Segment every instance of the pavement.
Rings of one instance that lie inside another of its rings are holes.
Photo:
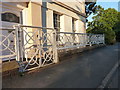
[[[118,60],[118,51],[119,51],[118,47],[120,47],[120,43],[116,43],[115,45],[112,45],[88,51],[73,55],[70,56],[58,64],[52,65],[44,69],[40,69],[36,71],[33,73],[25,73],[25,75],[23,76],[15,75],[8,77],[3,78],[3,80],[2,84],[3,88],[96,88],[100,85],[102,81],[111,70],[114,66]]]

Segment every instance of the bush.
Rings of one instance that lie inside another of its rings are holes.
[[[104,33],[105,35],[105,43],[108,44],[114,44],[116,41],[116,36],[114,31],[112,30],[108,30]]]
[[[105,43],[108,44],[114,44],[116,41],[116,35],[114,31],[113,32],[112,28],[109,27],[109,28],[106,27],[102,29],[98,28],[96,28],[91,30],[87,29],[87,33],[101,34],[104,34],[105,36]],[[120,34],[119,32],[118,34]],[[117,38],[119,38],[118,36]]]
[[[120,41],[120,31],[116,32],[116,39],[119,43]]]

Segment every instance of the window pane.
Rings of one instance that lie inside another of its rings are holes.
[[[12,22],[19,23],[19,16],[18,18],[15,14],[11,13],[2,13],[1,17],[2,15],[1,19],[2,17],[2,21]]]
[[[76,20],[73,18],[72,19],[72,29],[74,33],[75,31],[75,25],[76,27],[75,22]]]
[[[54,28],[56,29],[56,31],[60,32],[60,15],[54,13],[53,16],[54,21],[53,19],[54,24]],[[56,40],[59,41],[60,40],[59,35],[56,35]]]

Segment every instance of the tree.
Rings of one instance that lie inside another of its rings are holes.
[[[88,17],[89,16],[96,11],[97,5],[96,4],[96,0],[92,1],[94,0],[89,1],[91,0],[86,0],[85,4],[85,8],[86,16]],[[88,22],[87,18],[86,21]]]
[[[111,44],[115,43],[115,40],[116,36],[115,29],[117,32],[118,30],[117,31],[116,29],[118,25],[117,23],[119,22],[118,17],[118,11],[113,8],[109,8],[105,10],[101,6],[97,6],[96,11],[94,14],[96,16],[93,17],[93,21],[92,22],[88,22],[88,26],[87,31],[89,33],[101,33],[105,34],[105,40],[107,44]]]
[[[116,35],[116,39],[119,43],[120,41],[120,12],[118,12],[118,22],[114,25],[113,29]]]

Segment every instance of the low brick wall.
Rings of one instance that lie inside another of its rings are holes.
[[[98,45],[88,46],[85,47],[79,48],[74,48],[68,49],[58,50],[58,56],[60,61],[61,61],[66,58],[67,58],[71,55],[79,53],[86,51],[91,50],[96,48],[106,46],[102,44]],[[13,75],[17,73],[18,73],[18,69],[19,67],[18,63],[14,60],[13,61],[7,62],[3,62],[2,65],[2,75],[4,76]]]

